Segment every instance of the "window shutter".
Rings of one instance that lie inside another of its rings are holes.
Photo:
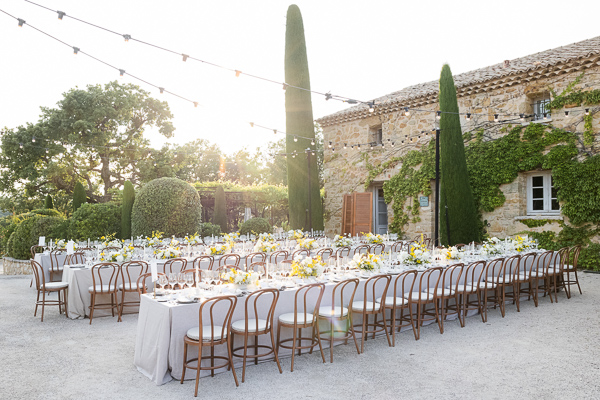
[[[373,195],[371,192],[363,193],[356,193],[352,193],[352,235],[354,236],[358,234],[371,232],[373,212]]]
[[[352,234],[352,209],[353,201],[352,203],[353,197],[349,194],[345,194],[343,198],[342,219],[342,234]]]

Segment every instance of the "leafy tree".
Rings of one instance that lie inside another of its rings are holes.
[[[265,171],[264,175],[266,183],[273,185],[287,185],[287,162],[286,157],[281,155],[286,153],[285,147],[287,139],[283,138],[276,142],[269,142],[267,145],[267,150],[261,156]]]
[[[311,93],[306,90],[288,88],[285,95],[286,107],[286,144],[290,217],[290,224],[293,229],[301,228],[323,229],[323,211],[320,197],[319,180],[316,157],[312,154],[309,162],[307,158],[306,148],[314,150],[315,146],[311,144],[311,138],[315,138],[311,98]],[[302,17],[299,8],[295,5],[291,5],[288,9],[287,16],[285,52],[285,82],[292,86],[310,89],[310,82]],[[308,221],[308,216],[309,202],[310,208],[311,221]],[[294,152],[298,153],[296,157],[290,156]],[[293,135],[300,136],[304,138],[296,137],[297,141]]]
[[[455,86],[450,68],[446,63],[442,69],[439,84],[439,102],[442,113],[440,121],[441,132],[440,137],[441,175],[440,194],[440,237],[443,245],[462,243],[467,243],[480,240],[480,232],[478,226],[478,216],[470,184],[466,162],[464,145],[460,123],[460,119]]]
[[[225,193],[223,187],[220,185],[216,187],[214,199],[215,204],[214,209],[213,219],[212,223],[216,225],[220,226],[222,232],[228,232],[227,227],[227,207]]]
[[[80,182],[77,182],[74,188],[73,193],[73,212],[77,211],[78,208],[83,204],[87,202],[86,194],[85,190],[83,186]]]
[[[48,209],[52,209],[54,208],[52,196],[49,194],[47,194],[45,200],[45,208]]]
[[[121,237],[124,239],[131,237],[131,215],[134,202],[135,198],[135,194],[133,186],[130,181],[126,181],[124,185],[122,206],[121,211]]]
[[[53,194],[61,192],[72,193],[78,180],[85,182],[87,197],[94,202],[109,201],[111,189],[121,187],[128,178],[137,183],[138,162],[148,157],[148,142],[143,135],[145,128],[154,127],[166,137],[171,137],[174,129],[170,121],[172,116],[167,104],[150,97],[149,93],[132,84],[122,85],[115,81],[104,85],[90,85],[84,90],[76,88],[64,93],[56,108],[42,108],[40,120],[35,124],[28,124],[6,132],[2,138],[0,166],[4,171],[0,179],[0,190],[13,195],[18,194],[24,190],[26,197],[40,192]]]

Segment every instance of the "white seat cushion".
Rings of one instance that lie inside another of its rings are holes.
[[[245,320],[239,320],[232,323],[232,330],[238,332],[245,332]],[[248,319],[248,332],[255,332],[257,324],[256,319]],[[267,321],[262,319],[258,319],[258,331],[264,331],[267,327]]]
[[[138,289],[138,285],[137,282],[128,283],[130,282],[124,284],[120,284],[119,286],[119,290],[123,290],[124,287],[125,289],[126,290],[136,290]]]
[[[547,272],[551,275],[555,274],[559,274],[560,272],[560,268],[558,267],[549,267]]]
[[[404,296],[404,297],[413,301],[419,301],[419,298],[421,301],[428,300],[430,301],[433,300],[434,296],[432,293],[424,292],[423,291],[420,295],[419,292],[413,292]]]
[[[508,284],[512,283],[512,277],[508,276],[506,277],[498,277],[494,278],[492,277],[486,278],[486,281],[495,282],[499,284]]]
[[[496,286],[496,284],[492,282],[481,282],[477,285],[472,283],[466,285],[466,291],[470,292],[474,292],[478,289],[494,289]]]
[[[202,337],[203,341],[209,341],[212,339],[211,334],[211,326],[202,326]],[[195,327],[188,330],[186,334],[190,339],[199,340],[200,335],[199,334],[199,327]],[[223,327],[216,325],[218,326],[213,326],[214,340],[218,340],[221,339],[221,335]],[[228,337],[226,329],[224,333],[224,338]]]
[[[399,306],[408,304],[408,300],[405,299],[400,297],[396,297],[395,299],[396,303],[395,302],[396,306]],[[394,305],[394,297],[386,297],[385,300],[385,305],[389,307]],[[376,303],[381,303],[381,297],[376,299]]]
[[[59,289],[66,288],[68,287],[68,283],[64,282],[47,282],[49,283],[45,283],[44,288],[49,289]]]
[[[362,312],[366,305],[366,311],[377,311],[381,308],[381,304],[377,302],[373,303],[372,301],[367,301],[365,306],[365,301],[356,301],[352,303],[352,309],[353,311]]]
[[[95,291],[98,292],[108,292],[115,291],[115,286],[113,285],[96,285],[95,287]],[[90,286],[89,288],[89,292],[93,292],[94,290],[94,286]]]
[[[427,289],[428,294],[429,293],[436,293],[438,297],[439,296],[450,296],[454,295],[454,290],[449,288],[437,288],[437,290],[433,288]]]
[[[297,313],[297,324],[302,325],[306,324],[307,323],[311,323],[313,319],[313,314],[309,313],[306,314],[306,319],[306,321],[304,317],[305,315],[304,313]],[[294,313],[284,313],[286,314],[281,314],[278,318],[280,322],[288,324],[294,324]]]
[[[331,306],[327,306],[323,307],[319,307],[319,316],[328,317],[339,317],[347,315],[348,311],[348,309],[344,307],[341,307],[337,306],[332,310]]]

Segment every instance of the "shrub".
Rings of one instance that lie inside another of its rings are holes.
[[[16,259],[30,259],[30,246],[37,245],[39,236],[44,236],[47,238],[65,238],[65,228],[68,223],[64,216],[50,216],[28,213],[30,216],[19,223],[10,237],[7,243],[7,247],[8,255]]]
[[[174,235],[180,237],[199,231],[201,220],[201,204],[197,191],[189,184],[179,179],[165,177],[150,181],[140,189],[136,195],[132,211],[132,232],[134,236],[150,236],[153,231],[161,231],[166,237]]]
[[[596,270],[600,270],[600,244],[592,243],[587,246],[582,248],[578,262],[578,269]]]
[[[46,198],[45,199],[45,208],[48,209],[54,209],[53,200],[50,194],[47,194]]]
[[[202,238],[206,237],[215,236],[220,236],[222,232],[220,227],[221,226],[210,223],[206,222],[208,223],[201,223],[200,226],[200,230],[199,228],[198,233]]]
[[[131,235],[131,215],[134,202],[135,198],[135,194],[133,186],[130,181],[126,181],[124,185],[123,196],[122,210],[121,223],[121,230],[122,238],[125,239],[129,238]]]
[[[34,214],[48,216],[63,217],[64,219],[64,214],[55,209],[49,209],[45,208],[43,209],[35,209],[30,212],[32,214]],[[25,213],[28,214],[30,214],[29,213]],[[20,214],[23,215],[25,214]]]
[[[220,226],[221,232],[228,232],[227,204],[225,194],[223,187],[218,185],[215,191],[214,201],[215,201],[213,217],[213,224]]]
[[[80,206],[85,203],[86,203],[87,199],[85,190],[83,186],[79,181],[75,186],[74,188],[73,195],[73,212],[77,211]]]
[[[80,206],[74,213],[71,219],[70,228],[71,237],[78,240],[95,239],[108,234],[116,234],[116,237],[120,237],[121,231],[121,209],[120,205],[113,203],[100,203],[96,204],[86,203]]]
[[[249,234],[253,234],[257,235],[261,233],[272,233],[272,228],[268,220],[264,218],[252,218],[247,221],[243,223],[240,229],[240,234],[244,235]]]

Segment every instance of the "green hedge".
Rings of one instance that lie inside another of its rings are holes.
[[[47,241],[51,238],[65,238],[68,230],[68,222],[64,216],[49,216],[27,213],[31,215],[19,222],[7,241],[7,252],[10,257],[24,260],[30,258],[30,250],[31,246],[38,244],[38,237],[45,236]]]
[[[208,223],[201,223],[200,226],[200,230],[199,228],[198,233],[202,238],[206,237],[213,236],[217,237],[221,235],[222,231],[221,230],[221,226],[210,223],[206,222]]]
[[[79,240],[87,240],[88,238],[94,240],[102,236],[115,233],[117,238],[121,237],[121,205],[113,203],[84,203],[75,211],[71,219],[70,228],[70,237]]]
[[[150,236],[154,230],[163,232],[166,237],[174,235],[180,237],[199,231],[201,220],[201,204],[197,191],[189,184],[179,179],[166,177],[153,180],[141,187],[136,195],[132,211],[132,232],[134,236]]]
[[[247,221],[243,223],[240,229],[240,234],[244,235],[249,234],[253,234],[257,235],[261,233],[272,233],[272,228],[268,220],[264,218],[252,218]]]

